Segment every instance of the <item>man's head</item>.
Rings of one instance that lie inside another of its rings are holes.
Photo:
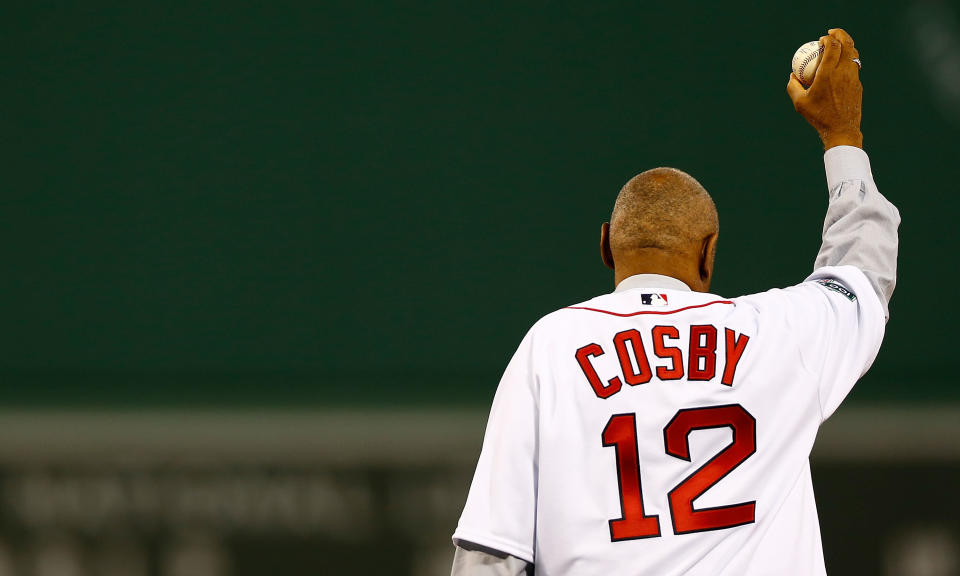
[[[719,226],[716,208],[708,192],[689,174],[673,168],[655,168],[634,176],[619,192],[609,224],[604,222],[601,232],[601,252],[604,263],[614,271],[617,283],[630,276],[642,273],[664,274],[683,281],[696,291],[707,292],[710,285]]]

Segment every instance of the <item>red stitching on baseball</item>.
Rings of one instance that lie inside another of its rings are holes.
[[[804,80],[805,72],[805,67],[811,62],[813,58],[821,55],[824,49],[822,45],[819,45],[818,50],[815,52],[807,55],[799,67],[801,76],[800,81],[806,85],[812,84],[812,80],[808,83]]]

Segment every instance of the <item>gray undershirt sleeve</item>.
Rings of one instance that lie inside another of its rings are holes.
[[[450,576],[527,576],[533,574],[533,566],[518,558],[503,553],[466,542],[461,542],[461,546],[457,546]]]
[[[889,302],[895,287],[898,249],[898,230],[900,215],[896,207],[880,194],[873,179],[868,157],[862,149],[849,146],[838,146],[827,151],[824,156],[829,194],[829,202],[823,229],[821,247],[816,259],[814,268],[847,265],[860,269],[869,280],[880,299],[886,318],[889,318]]]

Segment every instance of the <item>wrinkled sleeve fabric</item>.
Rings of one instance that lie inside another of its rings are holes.
[[[881,300],[885,318],[889,318],[889,303],[895,287],[897,270],[899,211],[878,190],[873,178],[868,156],[862,149],[849,146],[838,146],[826,151],[824,159],[829,195],[829,203],[822,234],[822,245],[815,261],[815,269],[831,266],[852,266],[862,271]]]
[[[804,382],[819,403],[821,421],[826,420],[837,408],[859,379],[871,366],[880,348],[886,325],[883,307],[869,280],[861,270],[852,266],[820,267],[802,283],[785,289],[777,289],[736,299],[737,304],[755,308],[758,319],[758,337],[769,334],[765,339],[770,343],[770,354],[790,362],[797,361],[796,368],[805,374],[799,381]]]
[[[529,563],[534,563],[534,552],[537,487],[538,422],[538,384],[533,363],[534,328],[526,336],[509,363],[499,384],[492,406],[479,459],[464,509],[453,537],[454,544],[471,543],[510,555]]]
[[[495,554],[481,550],[470,550],[457,546],[450,576],[527,576],[533,574],[532,565],[518,558],[508,555]]]
[[[884,301],[876,294],[873,283],[863,271],[853,266],[831,266],[818,268],[801,286],[786,290],[803,303],[795,307],[794,313],[803,316],[793,319],[797,325],[804,325],[804,333],[808,341],[803,343],[801,353],[807,357],[807,363],[815,377],[822,421],[832,415],[860,378],[867,372],[879,352],[886,326]]]
[[[786,289],[777,289],[744,298],[744,302],[757,307],[762,326],[767,326],[785,349],[795,353],[819,401],[821,420],[827,420],[873,363],[880,349],[889,313],[889,302],[895,286],[900,215],[896,208],[880,194],[873,180],[867,155],[860,148],[841,146],[827,151],[824,158],[829,192],[829,203],[823,229],[823,242],[815,263],[815,271],[800,284]]]

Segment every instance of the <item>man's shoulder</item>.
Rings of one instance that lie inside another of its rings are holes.
[[[616,306],[618,293],[608,293],[596,296],[587,300],[574,303],[554,310],[540,317],[529,329],[530,335],[555,335],[566,332],[575,327],[591,320],[589,315],[584,315],[580,311],[603,310]]]
[[[746,305],[763,308],[770,307],[780,308],[789,305],[794,301],[815,298],[829,292],[843,297],[852,303],[857,301],[857,291],[863,291],[864,286],[869,287],[869,282],[861,270],[851,266],[821,267],[798,284],[781,288],[772,288],[765,291],[743,295],[732,299],[739,305]]]

